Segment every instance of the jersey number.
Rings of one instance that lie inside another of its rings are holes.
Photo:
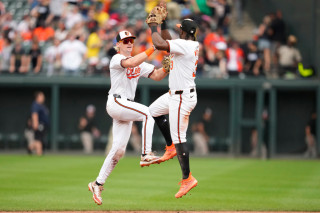
[[[192,75],[192,77],[196,77],[196,72],[198,61],[198,59],[195,63],[195,69]]]

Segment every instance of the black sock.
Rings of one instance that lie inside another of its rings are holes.
[[[96,185],[101,186],[103,184],[101,184],[96,181],[95,180]]]
[[[173,145],[172,144],[172,139],[171,137],[169,124],[168,120],[167,120],[165,115],[164,115],[157,117],[153,117],[156,123],[160,130],[166,141],[166,145],[169,146]]]
[[[177,153],[177,155],[180,165],[183,177],[183,179],[187,179],[189,176],[190,171],[189,162],[189,151],[186,143],[183,143],[179,144],[175,144],[176,149]]]

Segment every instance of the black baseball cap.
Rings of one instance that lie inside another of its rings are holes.
[[[180,28],[184,31],[190,34],[194,35],[196,31],[197,27],[197,26],[196,22],[191,19],[185,19],[180,23],[182,24],[177,24],[176,26]]]
[[[120,41],[127,38],[131,38],[135,39],[136,37],[132,35],[129,31],[123,30],[125,31],[120,31],[117,36],[116,39],[118,43]]]

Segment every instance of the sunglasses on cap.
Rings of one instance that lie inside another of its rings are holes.
[[[120,41],[121,42],[124,44],[128,44],[130,42],[132,45],[134,43],[134,39],[132,38],[127,38]]]

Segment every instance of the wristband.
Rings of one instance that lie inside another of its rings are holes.
[[[147,55],[148,57],[156,50],[152,47],[149,48],[145,51],[144,51]]]
[[[164,69],[166,68],[162,68],[162,71],[166,73],[169,73]]]
[[[161,25],[161,30],[165,30],[168,29],[167,26],[167,24],[165,20],[163,20],[163,23]]]
[[[157,32],[157,26],[151,26],[150,29],[151,27],[151,31],[152,33]]]

